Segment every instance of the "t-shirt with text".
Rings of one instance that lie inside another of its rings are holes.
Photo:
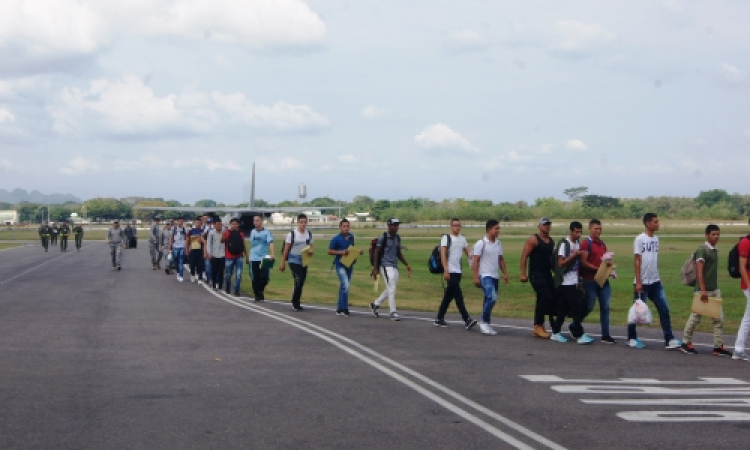
[[[659,240],[657,236],[649,237],[645,232],[638,235],[634,241],[634,255],[641,255],[641,284],[646,285],[653,284],[659,282],[660,278],[658,270],[658,264]]]

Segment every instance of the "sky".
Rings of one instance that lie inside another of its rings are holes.
[[[709,188],[746,193],[750,152],[750,1],[611,0],[606,2],[569,0],[508,2],[463,0],[130,0],[126,2],[67,0],[3,0],[0,4],[0,188],[70,193],[83,198],[140,196],[173,199],[188,203],[207,198],[227,203],[246,202],[253,161],[257,172],[256,197],[273,202],[296,199],[299,183],[306,183],[308,197],[399,199],[411,197],[488,199],[499,202],[563,196],[564,188],[587,185],[589,193],[626,198],[666,195],[693,196]]]

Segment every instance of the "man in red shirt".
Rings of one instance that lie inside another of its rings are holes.
[[[609,329],[609,323],[610,301],[612,292],[608,279],[602,288],[594,279],[596,274],[602,262],[602,257],[607,251],[606,245],[600,238],[602,231],[602,223],[597,219],[592,219],[589,223],[589,237],[581,241],[581,250],[582,254],[581,261],[582,265],[581,269],[581,273],[583,280],[583,287],[586,293],[588,312],[592,312],[598,297],[600,308],[600,319],[602,332],[601,343],[616,344],[616,341],[611,337]],[[611,264],[611,262],[607,262],[604,264]]]
[[[246,265],[249,264],[249,256],[244,234],[239,229],[239,219],[233,217],[230,222],[230,229],[225,232],[220,241],[225,244],[225,292],[229,295],[231,285],[230,283],[233,270],[235,273],[235,280],[233,292],[233,296],[239,296],[240,287],[243,269],[242,258],[243,254]]]
[[[748,264],[750,260],[750,234],[746,237],[741,239],[738,249],[740,262],[739,267],[741,278],[741,288],[747,299],[747,306],[739,328],[732,359],[750,361],[750,356],[745,352],[745,348],[748,335],[750,331],[750,281]]]

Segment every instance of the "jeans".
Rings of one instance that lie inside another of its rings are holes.
[[[577,339],[581,337],[584,333],[582,322],[588,314],[588,310],[586,302],[582,297],[577,285],[561,285],[558,290],[560,297],[560,306],[553,328],[553,333],[560,333],[565,319],[569,314],[572,318],[572,322],[569,326],[569,330],[573,338]]]
[[[300,308],[301,304],[300,305],[302,293],[306,279],[308,268],[298,264],[290,262],[289,266],[293,276],[294,281],[294,285],[292,297],[291,302],[294,308]]]
[[[212,287],[215,288],[222,289],[223,285],[225,269],[225,258],[220,258],[212,257],[209,261],[209,265],[211,268],[211,275],[210,279]]]
[[[204,258],[204,271],[207,282],[211,282],[213,278],[213,268],[208,258]]]
[[[122,244],[110,244],[111,256],[113,268],[114,267],[120,266],[122,261]]]
[[[558,307],[556,307],[555,292],[552,275],[550,274],[540,274],[532,273],[530,277],[530,282],[536,294],[536,301],[534,317],[534,325],[544,325],[545,317],[548,315],[550,326],[554,325],[554,315],[557,314]]]
[[[444,296],[439,308],[437,319],[443,320],[451,301],[455,299],[456,306],[458,309],[464,322],[468,322],[470,318],[465,306],[462,290],[460,285],[462,274],[460,273],[450,273],[450,279],[445,290]]]
[[[340,264],[336,264],[336,270],[340,283],[337,310],[341,311],[348,310],[349,302],[348,300],[353,270],[353,265],[348,268]]]
[[[205,268],[205,262],[203,256],[203,250],[199,249],[191,249],[189,255],[189,260],[190,270],[191,276],[197,276],[199,280],[203,275]]]
[[[671,327],[671,321],[669,309],[663,287],[660,281],[652,284],[642,286],[643,291],[640,295],[640,299],[645,302],[647,298],[653,302],[656,307],[659,314],[660,321],[664,335],[665,342],[668,344],[674,337]],[[628,324],[628,339],[637,339],[636,324]],[[634,292],[634,301],[639,299],[639,295],[637,292]]]
[[[602,336],[610,336],[609,323],[610,303],[612,292],[611,287],[608,280],[605,282],[604,287],[600,287],[596,281],[592,280],[583,280],[583,287],[586,293],[587,301],[587,314],[593,311],[597,298],[599,299],[601,331]]]
[[[185,256],[185,248],[173,248],[173,264],[176,266],[179,277],[183,277],[183,267]]]
[[[489,277],[483,277],[481,280],[481,286],[484,293],[484,298],[483,309],[481,318],[483,322],[489,324],[490,322],[492,309],[497,301],[499,286],[499,281],[497,278]]]
[[[252,281],[252,286],[255,300],[264,300],[264,291],[270,279],[270,269],[261,269],[262,261],[251,261],[250,268],[250,274]]]
[[[747,300],[747,304],[744,315],[741,322],[736,341],[734,348],[735,353],[742,353],[745,351],[747,338],[750,331],[750,290],[744,290],[743,292],[745,295]]]
[[[394,267],[380,267],[379,271],[381,276],[385,283],[385,289],[381,295],[375,300],[374,304],[379,307],[384,302],[386,298],[388,299],[390,312],[393,313],[397,311],[395,298],[397,285],[400,277],[398,268]]]
[[[225,290],[228,292],[231,287],[231,278],[234,271],[235,277],[233,293],[239,293],[243,269],[243,261],[241,257],[236,258],[225,258],[224,285]]]

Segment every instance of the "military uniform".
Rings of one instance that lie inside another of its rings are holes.
[[[149,246],[153,269],[154,270],[160,269],[160,263],[162,256],[161,237],[161,233],[158,220],[155,220],[152,224],[150,229],[149,242]]]
[[[82,225],[78,224],[73,227],[73,231],[75,239],[75,245],[77,250],[80,251],[80,250],[82,246],[82,238],[83,240],[84,231]]]
[[[121,227],[115,228],[113,227],[108,230],[107,237],[110,247],[113,269],[119,270],[121,269],[122,255],[122,251],[125,244],[125,232]]]
[[[63,223],[59,229],[60,237],[60,250],[63,251],[67,251],[68,237],[70,233],[71,229],[67,223]]]
[[[48,251],[49,241],[51,232],[51,228],[46,224],[44,224],[39,227],[38,231],[41,241],[46,253]]]
[[[53,245],[57,244],[58,233],[59,231],[57,225],[53,225],[50,230],[50,235],[51,239],[50,243]]]

